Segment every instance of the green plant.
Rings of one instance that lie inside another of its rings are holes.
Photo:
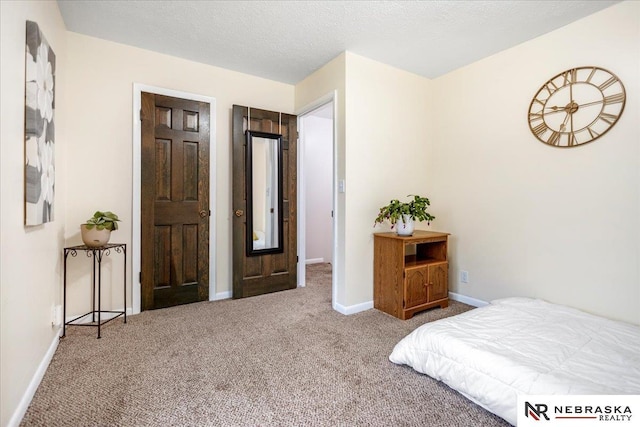
[[[93,229],[94,227],[99,230],[107,229],[111,231],[119,229],[117,222],[120,221],[117,215],[109,211],[104,212],[100,211],[96,211],[92,218],[88,219],[86,223],[86,229]]]
[[[382,223],[386,220],[390,222],[393,227],[400,218],[404,224],[405,220],[404,215],[407,215],[414,220],[430,222],[436,218],[427,212],[428,205],[430,207],[430,202],[428,198],[415,195],[408,195],[407,197],[413,197],[413,200],[406,202],[401,202],[396,199],[391,200],[389,204],[381,208],[378,215],[375,220],[374,227],[376,223]]]

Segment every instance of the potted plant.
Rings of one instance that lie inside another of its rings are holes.
[[[86,221],[86,223],[81,225],[81,233],[82,239],[86,246],[93,247],[101,247],[109,242],[111,231],[119,229],[117,222],[120,221],[117,215],[109,211],[96,211],[92,217]]]
[[[413,234],[415,220],[431,222],[435,217],[428,213],[427,209],[430,204],[429,198],[414,195],[408,195],[414,199],[408,202],[401,202],[396,199],[391,200],[388,205],[381,207],[378,215],[375,220],[374,225],[388,221],[391,223],[391,229],[395,227],[397,235],[404,235],[409,236]]]

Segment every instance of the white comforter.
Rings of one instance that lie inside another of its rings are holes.
[[[640,394],[640,327],[601,318],[567,307],[527,298],[507,298],[494,301],[489,305],[421,326],[400,341],[388,359],[397,364],[404,364],[445,383],[476,403],[515,425],[517,394]]]

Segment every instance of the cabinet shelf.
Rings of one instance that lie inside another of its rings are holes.
[[[440,262],[446,261],[446,259],[427,258],[423,259],[419,259],[414,255],[406,255],[404,263],[404,268],[411,268],[423,266]]]
[[[412,236],[399,236],[394,233],[374,233],[374,308],[404,320],[410,318],[417,312],[438,306],[443,308],[448,306],[448,233],[435,232],[416,230]]]

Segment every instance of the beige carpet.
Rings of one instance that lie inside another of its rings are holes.
[[[240,300],[206,302],[147,312],[131,317],[125,326],[120,318],[106,325],[98,341],[93,328],[69,327],[21,424],[25,426],[388,426],[500,426],[508,424],[474,404],[446,386],[409,368],[392,364],[388,358],[394,344],[420,324],[468,310],[469,306],[452,301],[450,308],[426,311],[404,322],[373,309],[347,317],[332,310],[330,265],[317,264],[308,267],[308,287]]]

